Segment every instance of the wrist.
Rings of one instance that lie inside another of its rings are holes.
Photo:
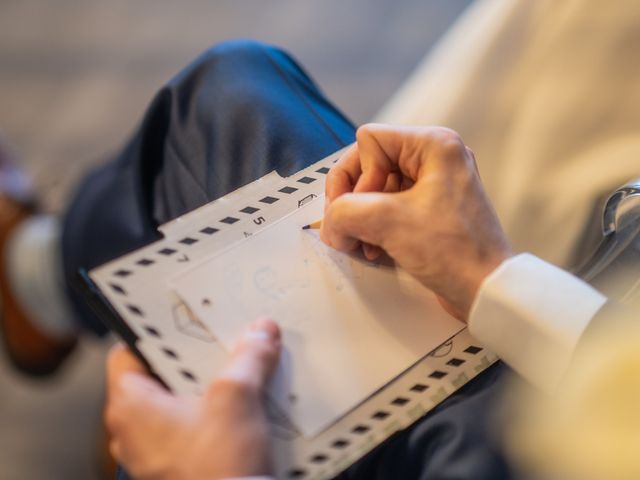
[[[460,273],[460,283],[455,293],[445,300],[452,306],[447,310],[460,320],[466,323],[468,322],[471,308],[484,281],[504,262],[515,255],[509,248],[507,248],[485,259],[481,262],[473,262],[465,266]]]

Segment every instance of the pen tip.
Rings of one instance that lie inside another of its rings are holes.
[[[309,224],[304,226],[301,228],[304,230],[310,229],[311,225]]]

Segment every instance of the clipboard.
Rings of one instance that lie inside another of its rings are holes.
[[[78,284],[104,323],[121,337],[155,377],[176,394],[201,395],[226,358],[226,351],[215,336],[172,289],[170,280],[238,242],[261,231],[297,208],[304,206],[322,194],[326,174],[343,152],[339,151],[285,179],[273,172],[229,194],[160,227],[162,239],[90,271],[80,271]],[[413,424],[450,395],[498,360],[497,356],[478,343],[464,328],[394,377],[323,430],[313,436],[305,436],[272,401],[267,404],[267,413],[271,426],[271,438],[277,479],[329,479],[341,472],[396,432]]]

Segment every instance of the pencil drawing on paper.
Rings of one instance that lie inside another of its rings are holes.
[[[265,407],[266,413],[271,429],[271,433],[274,437],[286,440],[291,440],[300,437],[301,433],[291,421],[272,400],[267,397],[265,400]]]
[[[335,276],[334,277],[336,291],[340,292],[344,289],[345,285],[355,281],[362,280],[363,264],[350,256],[332,249],[324,244],[320,239],[318,235],[313,233],[304,233],[304,240],[309,247],[307,250],[310,254],[303,259],[307,268],[311,268],[314,264],[319,265]]]
[[[279,274],[278,270],[272,266],[267,264],[259,267],[253,274],[253,283],[257,291],[269,299],[274,302],[281,302],[300,291],[309,288],[309,281],[307,276],[304,271],[292,276]]]
[[[300,208],[307,204],[314,199],[318,197],[317,196],[316,194],[310,194],[298,201],[298,208]]]
[[[176,329],[183,334],[196,339],[207,342],[214,342],[215,339],[198,318],[194,315],[186,304],[181,301],[173,306],[172,313]]]

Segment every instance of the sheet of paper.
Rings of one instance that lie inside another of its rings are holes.
[[[171,281],[172,287],[227,348],[231,347],[245,326],[255,318],[266,315],[277,321],[283,330],[284,352],[270,391],[272,397],[306,437],[317,434],[428,353],[465,327],[441,309],[433,295],[406,273],[391,266],[369,262],[360,257],[347,255],[329,248],[320,241],[318,231],[300,229],[321,217],[324,198],[319,197],[271,226],[207,260]]]

